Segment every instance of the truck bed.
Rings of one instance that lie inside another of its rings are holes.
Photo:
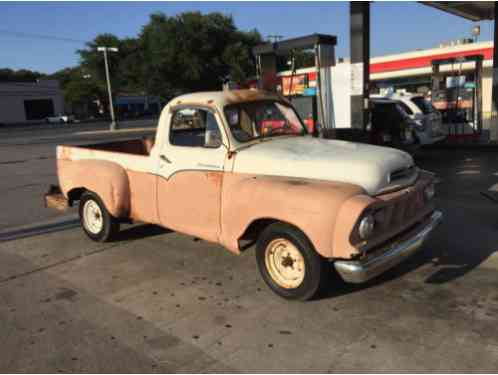
[[[137,155],[148,156],[154,144],[154,140],[150,138],[141,138],[139,139],[134,139],[121,141],[117,141],[105,143],[100,143],[87,145],[73,146],[74,147],[96,150],[103,151],[123,153]]]
[[[155,141],[151,138],[140,138],[133,139],[100,143],[77,145],[57,145],[57,157],[59,165],[64,162],[83,160],[102,160],[114,162],[126,169],[132,169],[136,171],[141,171],[148,172],[150,168],[149,156]]]

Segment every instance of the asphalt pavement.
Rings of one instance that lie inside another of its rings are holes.
[[[122,134],[67,134],[67,138],[55,140],[60,135],[45,133],[44,137],[2,139],[0,146],[0,203],[0,335],[2,339],[1,372],[291,372],[430,371],[443,372],[498,371],[498,206],[481,197],[480,192],[498,181],[498,154],[492,152],[431,150],[420,153],[417,161],[420,166],[437,173],[437,204],[445,215],[445,221],[419,253],[377,279],[360,286],[346,285],[331,274],[328,290],[320,298],[306,303],[285,301],[270,292],[259,277],[252,248],[237,257],[216,245],[150,225],[123,225],[120,236],[112,243],[100,244],[89,241],[78,226],[73,212],[61,217],[43,208],[41,198],[47,185],[55,179],[53,152],[55,143],[127,137]]]
[[[0,133],[0,190],[2,206],[0,213],[0,231],[13,227],[35,223],[48,219],[59,217],[58,213],[45,209],[43,205],[43,196],[48,190],[49,185],[58,183],[56,174],[55,151],[57,144],[83,144],[89,142],[100,142],[108,140],[119,140],[154,134],[156,124],[156,120],[145,120],[143,121],[133,121],[120,123],[122,129],[112,132],[108,130],[108,125],[104,123],[86,123],[84,129],[80,126],[64,125],[60,128],[44,129],[40,130],[34,129],[30,131],[23,129],[18,130],[12,129]]]

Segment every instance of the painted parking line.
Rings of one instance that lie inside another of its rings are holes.
[[[75,214],[71,215],[67,215],[61,218],[46,221],[28,225],[9,229],[0,232],[0,242],[11,241],[23,238],[46,234],[76,228],[80,226],[78,215]]]

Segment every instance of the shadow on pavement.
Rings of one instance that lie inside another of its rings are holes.
[[[16,240],[18,239],[40,235],[46,234],[59,231],[72,229],[80,226],[79,218],[70,218],[62,221],[55,222],[51,223],[45,223],[38,225],[34,225],[23,228],[9,230],[0,232],[0,242]]]
[[[144,238],[156,236],[168,233],[172,233],[173,231],[156,225],[150,224],[144,224],[142,225],[138,225],[125,229],[121,229],[114,239],[109,242],[117,242],[126,241]]]
[[[445,215],[443,221],[426,244],[413,256],[382,275],[364,284],[347,284],[342,281],[331,265],[330,269],[331,279],[327,288],[318,299],[329,298],[352,293],[373,287],[403,276],[423,266],[432,263],[434,270],[423,281],[428,284],[444,284],[465,276],[491,257],[498,249],[498,205],[481,196],[481,192],[498,181],[498,153],[451,150],[453,151],[424,152],[417,156],[417,165],[435,173],[438,181],[436,188],[437,194],[436,205]]]

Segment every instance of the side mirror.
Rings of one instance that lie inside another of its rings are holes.
[[[205,143],[204,147],[209,148],[217,148],[221,146],[222,145],[222,141],[220,132],[217,130],[206,130],[205,137]]]

